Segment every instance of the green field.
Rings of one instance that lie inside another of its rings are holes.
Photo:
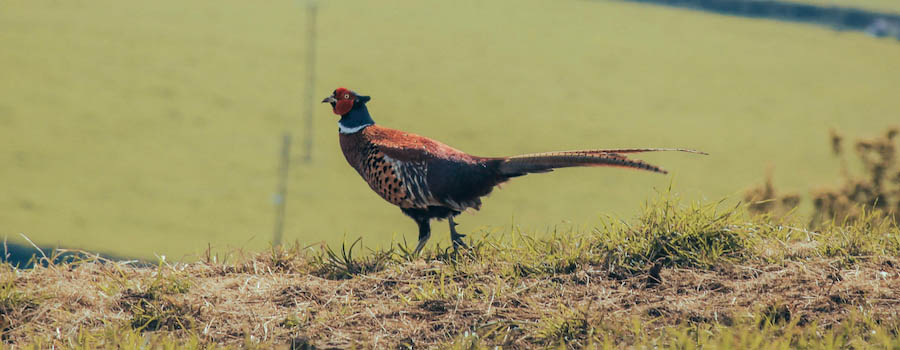
[[[649,146],[698,148],[711,153],[708,157],[664,153],[644,158],[671,170],[670,177],[615,169],[569,169],[515,180],[486,200],[483,211],[460,218],[462,231],[505,230],[513,223],[538,232],[573,223],[591,228],[602,216],[631,217],[644,200],[671,183],[689,198],[737,198],[743,189],[762,180],[766,167],[773,166],[778,187],[801,192],[834,181],[838,170],[828,151],[827,129],[838,128],[850,136],[871,135],[900,120],[900,45],[894,40],[875,39],[858,32],[836,32],[815,26],[746,19],[642,5],[602,1],[389,2],[343,1],[320,3],[315,103],[340,85],[374,97],[369,109],[380,124],[433,137],[463,150],[485,156],[580,148]],[[188,259],[208,247],[260,249],[269,245],[274,218],[273,198],[282,131],[295,134],[294,158],[301,154],[305,97],[306,16],[301,2],[167,1],[152,2],[91,1],[87,2],[19,1],[0,3],[0,235],[16,240],[20,231],[39,244],[82,248],[143,257],[159,254]],[[414,223],[370,191],[344,160],[337,145],[336,119],[327,107],[316,105],[313,164],[295,163],[291,170],[285,240],[335,243],[363,235],[366,245],[385,244],[392,238],[414,240]],[[438,225],[434,237],[447,244],[446,226]]]

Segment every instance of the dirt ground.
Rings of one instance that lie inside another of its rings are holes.
[[[572,273],[502,279],[491,273],[492,266],[485,266],[483,273],[450,274],[444,262],[420,260],[406,263],[378,272],[343,280],[327,280],[311,274],[273,272],[269,266],[252,264],[239,269],[197,263],[151,268],[96,262],[23,270],[3,269],[3,280],[9,282],[3,307],[3,341],[15,344],[41,333],[50,343],[116,324],[150,331],[194,334],[203,342],[239,344],[248,340],[272,343],[304,342],[320,348],[347,348],[356,343],[390,348],[404,345],[426,348],[448,343],[466,333],[476,333],[487,342],[511,348],[529,348],[542,343],[549,319],[580,318],[592,324],[615,324],[638,318],[649,328],[689,322],[730,325],[737,320],[763,314],[775,320],[829,327],[861,311],[876,321],[895,322],[900,318],[900,261],[892,260],[842,267],[831,261],[788,261],[780,265],[724,265],[708,270],[668,269],[623,279],[595,266],[581,266]]]

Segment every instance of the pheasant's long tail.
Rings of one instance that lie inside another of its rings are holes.
[[[658,151],[677,151],[704,154],[704,152],[685,149],[648,148],[633,148],[635,149],[595,150],[580,150],[527,154],[498,159],[497,168],[502,175],[510,177],[519,176],[531,173],[549,172],[557,168],[591,166],[605,166],[637,169],[666,174],[666,170],[642,161],[628,158],[622,154]]]
[[[708,155],[708,153],[691,149],[675,148],[624,148],[622,149],[603,149],[581,150],[554,152],[552,153],[566,153],[589,154],[624,154],[633,153],[654,152],[669,151],[693,153],[704,155]]]

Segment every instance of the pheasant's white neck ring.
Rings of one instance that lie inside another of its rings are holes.
[[[352,134],[358,132],[364,128],[373,124],[369,123],[357,126],[349,127],[343,125],[342,123],[338,122],[339,128],[339,133],[344,134]]]

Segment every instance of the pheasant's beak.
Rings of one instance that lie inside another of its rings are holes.
[[[337,101],[333,96],[329,96],[323,100],[322,99],[322,103],[336,103]]]

